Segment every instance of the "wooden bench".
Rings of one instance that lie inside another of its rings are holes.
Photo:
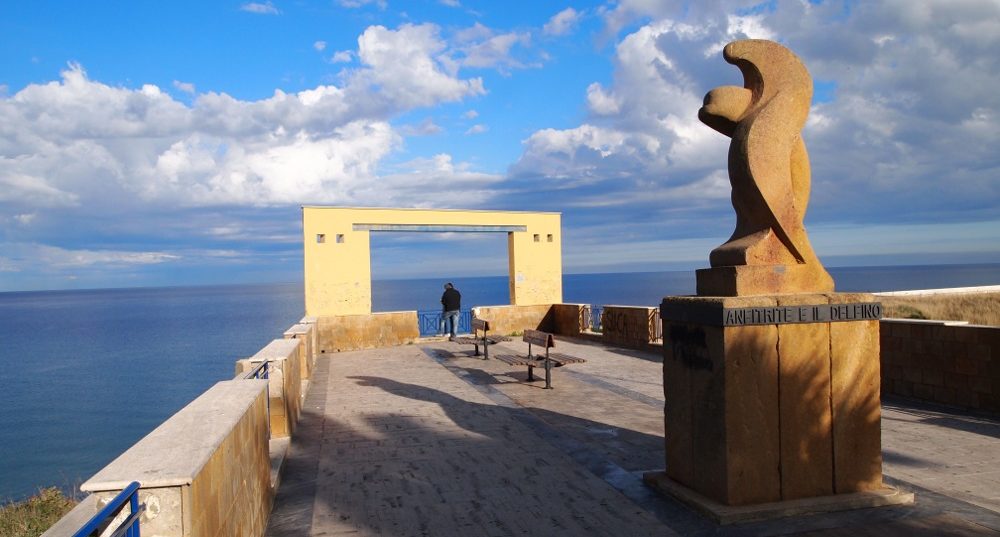
[[[552,334],[535,330],[525,330],[522,340],[528,344],[527,356],[509,355],[499,355],[494,358],[513,366],[524,365],[528,366],[528,381],[534,381],[533,371],[534,367],[545,367],[545,389],[551,389],[551,368],[556,367],[561,367],[568,364],[585,362],[586,360],[558,353],[550,353],[550,349],[554,347],[554,340]],[[532,354],[533,345],[544,349],[544,356]]]
[[[472,318],[472,336],[455,337],[454,341],[458,343],[475,345],[475,356],[479,356],[479,345],[483,346],[485,360],[489,360],[488,349],[488,345],[493,345],[499,342],[510,341],[510,338],[506,336],[488,336],[488,332],[491,328],[488,321],[476,318]]]

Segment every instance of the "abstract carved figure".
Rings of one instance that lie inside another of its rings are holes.
[[[728,157],[729,174],[732,187],[732,201],[737,217],[736,227],[729,241],[712,251],[710,257],[711,268],[698,271],[698,295],[722,296],[833,291],[833,281],[812,250],[803,223],[810,190],[810,169],[807,151],[800,135],[809,111],[812,94],[812,80],[802,62],[785,47],[767,40],[744,40],[728,44],[724,50],[724,60],[739,67],[744,77],[744,87],[724,86],[713,89],[706,96],[698,117],[702,122],[732,139]]]

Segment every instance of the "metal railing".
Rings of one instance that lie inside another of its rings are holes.
[[[581,328],[594,332],[602,332],[602,325],[603,305],[588,305],[584,307],[584,326]]]
[[[443,313],[442,311],[428,310],[417,310],[419,333],[421,337],[433,336],[438,334]],[[470,310],[460,310],[458,325],[456,329],[456,333],[466,334],[471,332],[472,311]]]
[[[139,517],[146,508],[145,504],[139,504],[138,500],[139,482],[132,482],[114,498],[81,528],[72,537],[89,537],[97,535],[104,535],[108,528],[120,514],[127,504],[129,507],[129,515],[108,536],[113,537],[140,537],[140,530]]]
[[[660,308],[654,308],[650,315],[649,326],[650,334],[650,342],[655,343],[662,343],[663,339],[662,330],[662,324],[660,316]]]
[[[252,370],[245,375],[244,375],[243,379],[263,379],[267,380],[269,377],[269,360],[265,360],[259,364]]]

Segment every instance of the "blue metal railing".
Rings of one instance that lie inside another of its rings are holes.
[[[269,375],[268,360],[264,360],[252,370],[243,377],[245,379],[268,379]]]
[[[90,537],[94,535],[101,535],[121,512],[127,503],[129,507],[129,515],[109,536],[114,537],[140,537],[139,522],[139,517],[145,509],[145,504],[139,504],[138,499],[139,482],[133,482],[124,489],[81,528],[72,537]]]
[[[434,310],[417,310],[419,332],[421,337],[433,336],[439,334],[440,325],[443,312]],[[471,327],[472,311],[471,310],[460,310],[459,321],[456,333],[465,334],[471,332]]]
[[[589,305],[590,317],[589,328],[591,331],[598,332],[602,332],[602,325],[603,305]]]

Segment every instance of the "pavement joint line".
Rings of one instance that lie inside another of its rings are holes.
[[[578,371],[571,370],[569,371],[561,371],[561,373],[569,376],[574,379],[593,386],[654,407],[660,409],[664,408],[664,401],[615,384],[598,378],[590,374]]]

